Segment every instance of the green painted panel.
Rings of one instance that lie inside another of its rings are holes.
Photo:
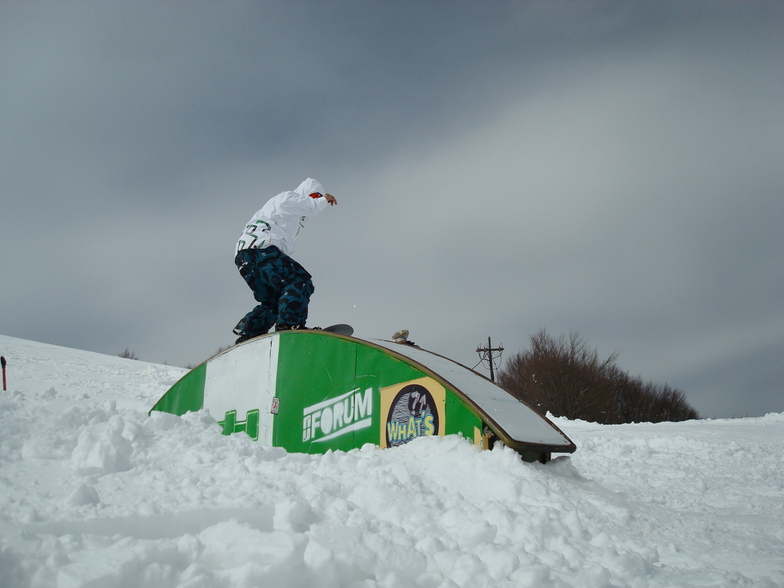
[[[190,411],[197,412],[203,407],[204,393],[204,387],[206,376],[207,363],[203,363],[189,372],[170,388],[152,408],[150,412],[157,411],[170,413],[180,416]]]
[[[483,426],[483,422],[479,416],[470,409],[459,397],[456,393],[448,389],[446,401],[447,425],[445,434],[461,434],[467,438],[477,442],[477,434],[481,435]]]
[[[358,431],[361,435],[372,428],[375,416],[373,391],[368,391],[356,377],[357,344],[338,337],[326,334],[292,332],[280,334],[276,395],[280,400],[273,432],[273,444],[293,452],[322,453],[330,449],[349,450],[356,447],[355,435]]]

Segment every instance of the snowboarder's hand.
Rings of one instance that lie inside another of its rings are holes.
[[[335,197],[328,193],[327,192],[324,196],[331,206],[337,204],[337,199],[336,201]]]

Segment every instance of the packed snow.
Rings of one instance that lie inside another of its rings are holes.
[[[388,451],[369,445],[353,451],[308,456],[258,444],[242,433],[224,437],[214,418],[204,412],[178,417],[147,410],[186,370],[0,336],[0,352],[7,360],[8,391],[0,393],[0,585],[5,588],[214,587],[596,587],[784,587],[784,413],[755,418],[606,426],[555,418],[555,422],[578,446],[577,452],[544,465],[526,463],[504,446],[482,452],[460,437],[425,438]]]

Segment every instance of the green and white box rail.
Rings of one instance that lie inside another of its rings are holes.
[[[258,441],[293,452],[323,453],[329,450],[350,450],[369,443],[391,448],[421,436],[458,434],[486,448],[499,441],[517,451],[525,460],[547,462],[553,453],[572,453],[577,447],[554,424],[480,374],[445,357],[411,345],[375,340],[371,341],[320,331],[288,331],[266,335],[238,344],[216,355],[184,375],[150,410],[178,414],[205,409],[218,419],[226,434],[244,432]]]

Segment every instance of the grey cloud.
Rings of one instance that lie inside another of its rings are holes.
[[[338,196],[340,204],[307,224],[296,255],[316,278],[312,323],[352,322],[362,337],[384,337],[408,327],[415,341],[472,366],[475,346],[491,335],[512,351],[526,347],[528,336],[543,326],[555,334],[576,329],[606,354],[619,350],[622,368],[684,389],[705,416],[745,415],[740,406],[776,407],[782,373],[770,360],[781,349],[782,173],[782,6],[774,2],[586,2],[402,3],[331,2],[135,3],[5,3],[0,9],[0,256],[3,273],[0,333],[113,353],[131,346],[143,359],[193,364],[232,340],[230,329],[253,301],[230,259],[240,225],[271,195],[313,175]],[[711,414],[710,389],[723,397]]]

